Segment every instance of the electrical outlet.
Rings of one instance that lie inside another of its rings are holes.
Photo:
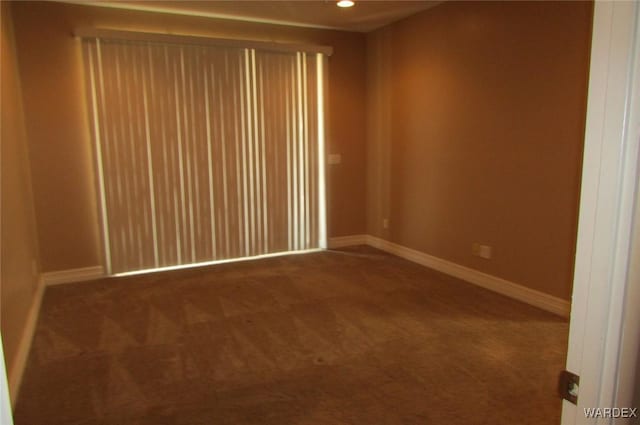
[[[389,227],[389,219],[386,218],[382,220],[382,223],[383,229],[388,229]]]
[[[488,245],[483,245],[479,243],[475,242],[472,245],[472,255],[477,256],[484,259],[491,259],[492,257],[492,247]]]
[[[480,245],[479,256],[480,257],[486,259],[491,259],[492,257],[492,247],[487,245]]]

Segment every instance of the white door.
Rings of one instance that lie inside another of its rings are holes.
[[[619,378],[632,372],[621,359],[624,349],[636,344],[640,331],[640,323],[624,319],[632,317],[624,308],[627,295],[637,297],[638,291],[630,291],[630,286],[639,284],[628,279],[633,213],[638,186],[638,150],[640,134],[640,67],[639,60],[640,36],[638,27],[640,3],[634,1],[624,2],[599,1],[595,3],[592,47],[579,222],[567,365],[567,370],[580,376],[577,406],[564,400],[562,419],[562,425],[613,423],[611,418],[586,418],[585,408],[633,407],[620,405],[630,398],[632,380]],[[627,336],[623,345],[623,325]],[[639,299],[635,304],[637,309],[640,304]]]

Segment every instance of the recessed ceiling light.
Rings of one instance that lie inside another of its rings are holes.
[[[337,6],[339,7],[346,8],[354,6],[354,1],[350,0],[341,0],[337,2]]]

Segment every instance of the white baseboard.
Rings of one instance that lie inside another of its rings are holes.
[[[85,281],[101,278],[105,276],[103,266],[94,266],[89,267],[51,272],[42,273],[42,280],[45,286]]]
[[[479,286],[484,288],[564,317],[569,318],[571,303],[565,300],[492,275],[487,274],[413,249],[369,235],[355,235],[338,238],[340,244],[335,247],[362,244],[362,236],[364,236],[364,243],[389,253]],[[356,243],[348,243],[351,239]]]
[[[16,406],[15,405],[30,351],[38,319],[41,305],[44,293],[45,286],[41,278],[39,279],[34,297],[28,312],[27,318],[13,363],[11,368],[8,372],[8,383],[12,406]]]
[[[360,245],[367,245],[368,235],[361,234],[363,235],[355,235],[336,237],[329,238],[328,243],[328,248],[337,248],[349,246]]]

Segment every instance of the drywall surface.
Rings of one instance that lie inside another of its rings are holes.
[[[367,233],[564,299],[570,299],[576,233],[581,161],[585,122],[592,8],[591,2],[447,2],[367,35],[367,179]],[[472,255],[472,243],[492,246],[490,260]]]
[[[0,101],[1,117],[0,123],[1,131],[1,238],[0,281],[1,331],[7,370],[10,376],[14,376],[13,371],[19,346],[36,292],[38,280],[38,254],[28,160],[27,139],[14,43],[12,23],[9,3],[1,2],[1,61]]]

